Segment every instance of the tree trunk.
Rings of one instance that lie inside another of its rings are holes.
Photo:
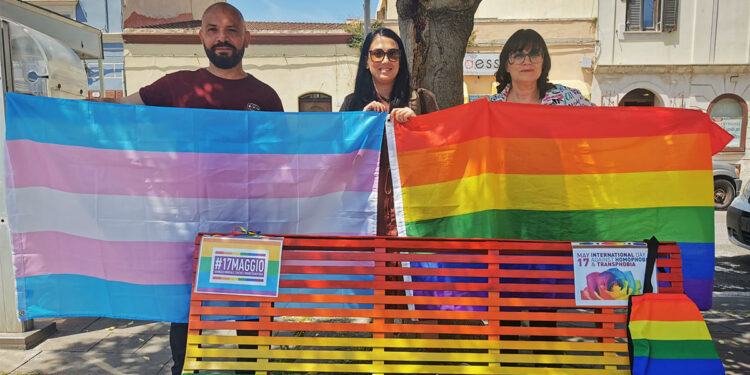
[[[405,45],[408,62],[411,68],[411,83],[413,88],[426,88],[435,93],[440,108],[444,109],[463,103],[463,61],[468,41],[473,29],[475,12],[481,0],[397,0],[396,4],[399,20],[400,35]]]

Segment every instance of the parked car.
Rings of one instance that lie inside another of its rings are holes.
[[[726,222],[728,233],[728,237],[731,242],[750,251],[750,186],[745,186],[740,195],[736,197],[727,210]]]
[[[713,161],[713,168],[714,192],[715,209],[726,210],[736,197],[742,186],[742,181],[739,177],[736,167],[727,163]]]

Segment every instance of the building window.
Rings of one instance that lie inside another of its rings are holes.
[[[299,97],[298,110],[300,112],[332,112],[332,103],[331,96],[323,93],[309,93],[303,95]]]
[[[748,118],[748,108],[746,102],[738,96],[733,94],[723,94],[712,101],[708,108],[708,112],[711,119],[734,137],[725,148],[723,151],[736,151],[745,152],[745,141]]]
[[[678,6],[679,0],[627,0],[626,7],[626,31],[665,31],[669,32],[675,30],[677,25]]]
[[[651,107],[658,106],[662,106],[661,100],[652,92],[646,89],[636,89],[627,93],[620,101],[618,105],[621,106],[647,106]]]

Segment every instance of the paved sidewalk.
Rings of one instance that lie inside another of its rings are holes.
[[[168,375],[172,364],[169,346],[169,323],[163,323],[103,318],[65,318],[61,319],[37,319],[36,322],[53,321],[57,323],[57,333],[34,348],[25,351],[15,350],[0,350],[0,374],[69,374],[73,375],[116,374]]]
[[[713,298],[713,309],[703,312],[703,315],[725,368],[727,374],[750,374],[750,298],[746,295],[732,295],[732,293],[716,293]]]
[[[68,318],[64,319],[39,319],[37,322],[56,321],[58,332],[35,348],[26,351],[10,350],[0,350],[0,374],[73,374],[77,375],[100,374],[149,374],[169,375],[171,363],[168,341],[169,324],[104,318]],[[714,298],[714,308],[703,313],[728,375],[750,374],[750,297],[745,295],[734,295],[719,292]]]

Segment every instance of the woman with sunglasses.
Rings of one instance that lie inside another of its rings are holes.
[[[380,28],[367,34],[361,50],[354,92],[345,98],[339,111],[367,111],[388,112],[397,121],[401,123],[407,122],[411,117],[439,110],[434,94],[428,90],[421,88],[414,90],[410,87],[410,76],[403,43],[399,36],[393,31],[387,28]],[[379,179],[378,216],[377,235],[397,235],[390,169],[385,137],[382,144],[379,175],[383,177]]]
[[[355,91],[345,98],[340,111],[368,111],[389,112],[397,121],[402,123],[414,116],[438,110],[437,103],[434,95],[429,90],[423,89],[412,90],[410,86],[410,76],[403,43],[398,35],[393,31],[387,28],[379,28],[367,34],[362,46],[355,83]]]
[[[592,105],[578,90],[557,84],[553,84],[548,81],[548,75],[551,68],[551,61],[546,44],[542,36],[532,29],[520,29],[511,36],[503,47],[499,58],[500,66],[496,74],[498,85],[498,93],[490,97],[490,101],[551,105],[580,106],[588,106]]]

